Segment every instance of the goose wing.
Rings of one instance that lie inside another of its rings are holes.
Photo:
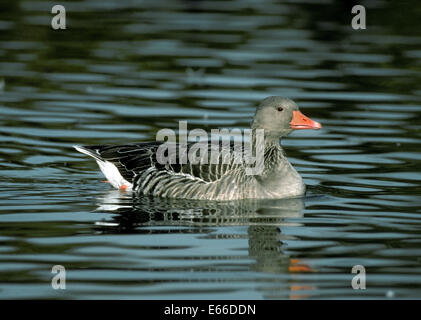
[[[166,144],[162,142],[147,142],[122,145],[108,145],[86,146],[80,147],[88,154],[96,159],[113,163],[117,168],[122,176],[128,181],[132,181],[135,176],[149,170],[159,171],[171,175],[181,175],[191,179],[201,180],[203,182],[213,182],[219,180],[225,175],[244,167],[244,161],[242,145],[237,145],[232,142],[228,144],[210,143],[188,143],[183,145],[177,144]]]

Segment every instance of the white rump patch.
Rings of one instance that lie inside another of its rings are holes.
[[[114,188],[120,189],[123,185],[128,187],[124,189],[131,192],[133,184],[124,179],[120,173],[116,166],[112,163],[108,161],[101,159],[100,156],[88,150],[78,146],[74,146],[75,149],[82,153],[90,156],[94,158],[98,164],[101,170],[107,179]]]
[[[129,182],[125,179],[123,177],[120,173],[115,165],[108,161],[104,161],[98,160],[96,159],[97,162],[101,170],[105,176],[112,186],[118,189],[123,185],[127,186],[127,191],[131,191],[132,189],[132,183]]]

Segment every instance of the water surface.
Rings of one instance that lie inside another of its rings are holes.
[[[351,8],[338,1],[299,1],[145,1],[100,1],[66,2],[68,29],[54,32],[50,27],[52,2],[46,1],[6,1],[0,3],[0,298],[77,299],[220,299],[421,298],[421,148],[421,63],[420,11],[418,2],[367,2],[367,30],[351,29]],[[282,142],[288,156],[307,184],[308,192],[304,199],[231,202],[194,202],[144,198],[133,201],[130,195],[111,189],[92,160],[74,150],[71,145],[152,141],[160,128],[178,129],[178,120],[187,120],[190,128],[248,128],[257,102],[270,95],[282,95],[295,99],[305,114],[323,124],[323,130],[296,132]],[[367,271],[366,290],[352,290],[352,266],[363,265]],[[67,272],[66,290],[52,290],[52,266],[63,265]]]

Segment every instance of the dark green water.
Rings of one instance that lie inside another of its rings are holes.
[[[55,31],[50,27],[52,1],[1,1],[0,10],[0,298],[83,299],[99,298],[188,299],[421,298],[421,75],[421,5],[416,1],[361,1],[367,11],[367,30],[351,29],[351,7],[336,1],[311,2],[231,1],[64,1],[67,12],[67,29]],[[129,195],[110,189],[94,162],[70,147],[75,144],[123,143],[154,140],[157,130],[164,128],[178,129],[178,120],[187,120],[190,128],[248,128],[257,102],[270,95],[283,95],[296,100],[304,113],[323,124],[323,130],[295,132],[283,142],[289,159],[304,178],[309,190],[305,199],[283,201],[203,203],[144,198],[133,202]],[[51,284],[53,265],[63,265],[67,272],[66,290],[53,290]],[[363,265],[366,270],[366,290],[352,290],[352,266]]]

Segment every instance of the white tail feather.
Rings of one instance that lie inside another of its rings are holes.
[[[98,154],[94,153],[90,150],[80,146],[73,146],[76,150],[82,153],[92,157],[95,159],[106,178],[114,188],[120,189],[122,186],[126,186],[126,190],[128,191],[132,190],[132,183],[128,182],[120,173],[116,166],[112,163],[101,158]]]

